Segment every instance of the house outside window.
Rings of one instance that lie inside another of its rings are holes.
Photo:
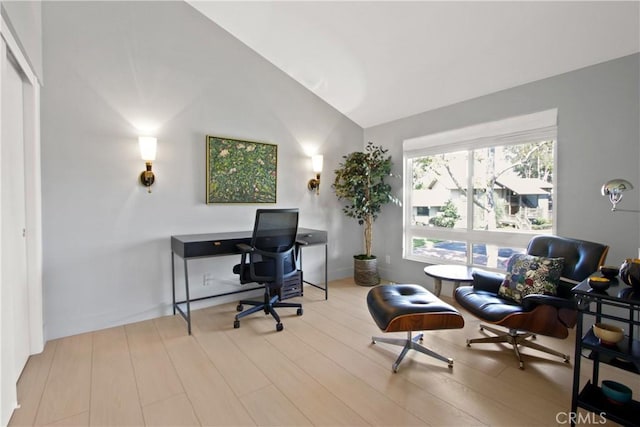
[[[434,264],[451,263],[474,265],[489,269],[504,270],[508,259],[513,253],[523,253],[532,235],[555,233],[554,199],[556,195],[555,177],[557,128],[556,123],[557,110],[544,111],[405,141],[403,146],[404,162],[404,258]]]

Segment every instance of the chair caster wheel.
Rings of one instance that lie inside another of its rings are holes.
[[[303,310],[302,308],[298,308],[297,311],[297,315],[300,316],[303,314]]]
[[[567,356],[566,356],[563,361],[568,364],[570,363],[570,358]]]
[[[471,343],[469,339],[467,340],[466,341],[466,346],[469,347],[471,346]]]
[[[236,311],[239,312],[243,311],[243,306],[242,304],[238,304],[236,308]]]
[[[523,362],[519,362],[519,368],[520,370],[524,370],[524,364]]]
[[[534,334],[535,335],[531,335],[531,340],[536,340],[537,338],[538,337]]]
[[[282,323],[278,323],[277,325],[276,323],[276,329],[277,331],[281,331],[285,328],[284,327]]]
[[[233,327],[236,329],[240,327],[240,322],[239,320],[235,320],[234,323]]]
[[[480,324],[479,329],[480,331],[484,331],[484,327],[481,325]]]
[[[448,368],[451,369],[453,368],[453,359],[448,359]]]
[[[395,362],[392,366],[392,371],[395,373],[399,372],[398,371],[398,364],[395,364]]]

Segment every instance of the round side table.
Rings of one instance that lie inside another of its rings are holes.
[[[424,268],[424,273],[434,279],[435,287],[435,295],[440,296],[442,285],[442,280],[452,281],[454,284],[452,295],[461,283],[468,283],[473,281],[472,272],[473,274],[473,268],[469,266],[459,265],[431,265]]]

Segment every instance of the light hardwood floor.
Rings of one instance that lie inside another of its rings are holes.
[[[240,329],[233,329],[235,303],[194,311],[193,335],[188,337],[184,320],[176,315],[50,341],[42,354],[31,356],[17,386],[20,408],[16,410],[9,425],[137,426],[220,425],[324,425],[331,426],[384,425],[388,426],[563,425],[570,406],[572,367],[561,360],[524,348],[526,369],[521,371],[511,350],[502,345],[488,344],[465,347],[466,338],[480,335],[477,320],[461,309],[466,321],[465,329],[427,332],[423,344],[455,360],[453,367],[417,352],[410,352],[395,375],[390,368],[401,348],[381,343],[372,346],[371,335],[382,335],[369,315],[364,298],[369,289],[357,286],[350,279],[330,282],[329,300],[325,301],[323,292],[309,286],[305,287],[304,316],[296,317],[294,309],[279,309],[286,329],[276,333],[274,320],[258,313],[242,320]],[[562,341],[539,336],[539,341],[573,355],[572,338]],[[628,384],[633,380],[613,369],[600,373],[603,378],[617,379]],[[636,384],[633,394],[640,393],[640,384]]]

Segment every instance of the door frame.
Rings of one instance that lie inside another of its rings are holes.
[[[2,38],[24,74],[28,82],[24,95],[24,126],[25,197],[26,219],[27,280],[29,305],[29,332],[30,354],[40,353],[44,347],[43,293],[42,278],[42,218],[41,175],[40,120],[40,83],[38,79],[9,28],[3,16],[0,25],[0,33]]]

